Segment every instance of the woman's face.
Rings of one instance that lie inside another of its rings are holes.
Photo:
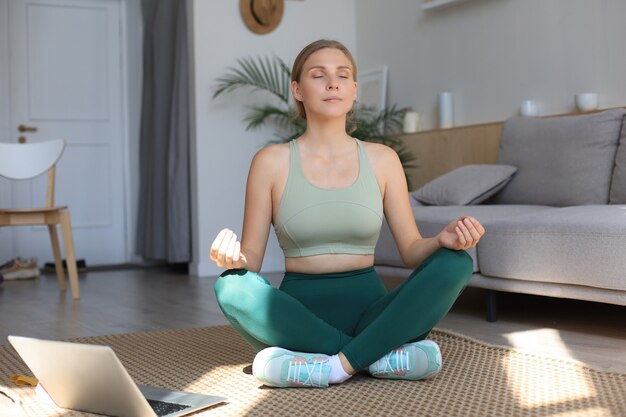
[[[318,118],[324,119],[340,117],[344,117],[350,111],[357,96],[357,84],[354,79],[352,62],[339,49],[326,48],[315,52],[305,61],[299,83],[296,81],[292,81],[292,91],[295,99],[302,102],[306,110],[307,120]]]

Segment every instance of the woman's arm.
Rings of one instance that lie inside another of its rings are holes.
[[[400,161],[394,150],[382,145],[378,150],[381,154],[376,158],[382,174],[383,190],[383,205],[385,216],[403,261],[408,268],[415,268],[441,247],[457,250],[464,249],[475,246],[480,238],[484,233],[484,229],[478,221],[470,217],[462,217],[451,222],[436,236],[431,238],[423,238],[417,228],[410,203],[406,178]]]
[[[219,267],[228,269],[243,268],[256,272],[260,271],[270,231],[272,215],[272,188],[277,172],[276,167],[281,166],[279,159],[281,151],[275,146],[270,146],[259,151],[252,160],[247,181],[243,226],[241,242],[230,229],[223,229],[218,235],[212,244],[210,257]]]

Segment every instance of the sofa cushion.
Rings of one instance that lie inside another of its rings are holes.
[[[456,218],[467,215],[474,217],[480,221],[489,233],[491,221],[504,217],[509,217],[553,209],[543,206],[507,205],[479,205],[477,206],[414,206],[413,211],[420,234],[424,237],[434,237],[448,224]],[[403,263],[392,235],[386,221],[384,221],[375,251],[375,265],[380,265],[404,267]],[[479,270],[475,247],[467,251],[474,260],[474,273]]]
[[[609,189],[615,156],[625,109],[614,109],[593,114],[545,118],[515,117],[508,119],[503,126],[500,147],[497,159],[497,164],[508,164],[518,167],[518,171],[509,184],[494,197],[493,202],[500,204],[533,204],[559,206],[594,204],[606,204],[609,200]]]
[[[591,205],[553,209],[533,212],[517,216],[502,217],[489,222],[486,227],[487,231],[478,245],[478,256],[481,274],[489,276],[534,281],[577,285],[618,290],[626,290],[626,251],[626,205]]]
[[[511,179],[517,170],[515,166],[507,165],[485,164],[481,165],[465,165],[435,179],[412,193],[415,199],[425,204],[434,205],[475,205],[487,199],[505,186]]]
[[[617,150],[615,160],[614,170],[611,184],[610,195],[610,204],[626,204],[626,119],[622,124],[620,141]]]

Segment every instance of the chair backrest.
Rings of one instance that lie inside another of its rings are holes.
[[[0,176],[10,179],[17,180],[21,180],[33,178],[48,172],[47,190],[45,203],[46,207],[53,207],[54,205],[56,164],[64,150],[65,144],[64,140],[53,140],[45,142],[24,144],[6,143],[0,143]]]
[[[56,164],[64,150],[65,144],[64,140],[54,140],[45,142],[20,144],[0,142],[0,176],[10,179],[19,180],[33,178],[45,173]]]

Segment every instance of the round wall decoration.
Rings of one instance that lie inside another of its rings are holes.
[[[240,8],[242,17],[245,24],[251,31],[257,34],[266,34],[274,30],[279,24],[282,18],[284,7],[284,0],[240,0]]]

